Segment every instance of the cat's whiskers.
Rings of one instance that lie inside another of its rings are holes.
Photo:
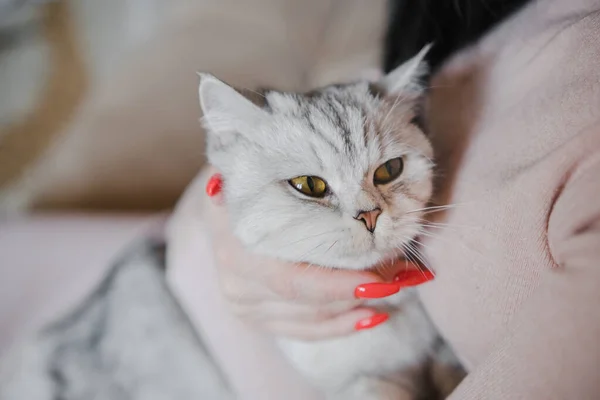
[[[412,241],[408,241],[402,245],[403,250],[407,253],[406,254],[415,259],[420,263],[415,265],[417,266],[417,267],[420,272],[425,276],[424,272],[423,272],[422,268],[426,268],[431,271],[431,269],[426,261],[422,255],[420,255],[418,249],[414,248],[412,244],[414,242]]]
[[[383,275],[387,275],[389,271],[393,271],[393,259],[388,259],[386,264],[386,260],[382,263],[377,263],[375,267],[375,271],[382,273]]]
[[[306,256],[307,255],[313,252],[327,243],[325,242],[321,242],[321,243],[315,246],[306,252],[296,258],[299,260],[303,260]]]
[[[336,232],[338,232],[337,228],[333,230],[326,231],[318,234],[317,234],[305,237],[292,242],[288,245],[293,245],[309,239],[312,239],[321,236]]]
[[[332,245],[328,247],[328,249],[322,254],[324,255],[334,247],[339,241],[340,240],[337,240],[333,242]]]
[[[433,240],[439,240],[451,246],[458,246],[464,250],[468,252],[474,253],[481,257],[485,262],[492,263],[492,260],[477,249],[471,247],[466,245],[463,241],[459,240],[450,240],[455,238],[454,237],[435,233],[424,229],[422,229],[419,234],[419,236],[431,238]],[[416,239],[414,240],[424,247],[429,248],[422,242],[420,242]]]
[[[325,245],[326,243],[327,242],[322,242],[308,251],[299,256],[298,259],[303,259],[310,253]],[[336,240],[320,255],[324,255],[334,247],[339,241],[340,240]],[[309,263],[307,269],[306,267],[305,272],[309,267],[314,265]],[[328,267],[320,266],[320,267],[328,269]]]
[[[465,228],[468,229],[481,229],[481,226],[469,225],[449,223],[445,223],[430,221],[426,219],[422,218],[417,218],[416,220],[423,226],[439,228],[440,229],[444,228],[453,229]]]
[[[454,204],[442,205],[436,206],[432,206],[411,210],[406,212],[406,214],[410,214],[418,212],[423,212],[424,215],[429,213],[442,211],[456,208],[460,206],[466,205],[468,203],[456,203]]]
[[[303,270],[299,273],[299,277],[301,277],[305,274],[306,274],[308,270],[314,267],[318,269],[328,270],[331,268],[324,266],[320,265],[316,265],[312,263],[307,263],[307,264]],[[325,254],[335,246],[339,241],[340,240],[336,240],[327,248],[323,254],[324,255]],[[316,246],[308,252],[303,255],[300,259],[304,258],[305,255],[309,253],[313,251],[314,251],[326,243],[324,242]]]
[[[429,251],[431,251],[431,246],[419,240],[419,236],[417,236],[411,241],[416,245],[417,245],[424,250]]]
[[[325,242],[322,242],[308,251],[298,258],[300,260],[304,259],[305,256],[310,253],[316,250],[325,244]],[[307,273],[308,270],[314,266],[314,264],[312,263],[305,263],[307,264],[303,270],[298,274],[298,278],[304,277],[302,276]]]
[[[332,230],[331,230],[308,236],[302,238],[291,242],[285,245],[280,247],[280,249],[285,249],[289,247],[297,244],[304,241],[316,238],[317,237],[333,233],[339,231],[336,229]],[[282,231],[278,231],[278,235],[282,233]],[[262,242],[262,240],[266,240],[266,237],[261,239]],[[292,229],[288,227],[287,227],[287,229]],[[286,229],[285,227],[284,230]]]
[[[423,258],[422,254],[420,260],[418,257],[420,254],[417,248],[414,247],[413,243],[417,242],[418,235],[411,237],[402,237],[402,245],[397,248],[412,257],[417,258],[417,262],[418,261],[424,264],[422,265],[428,269],[430,269],[429,267]],[[405,272],[408,268],[408,263],[407,261]],[[419,230],[419,234],[420,232],[422,230]]]
[[[403,143],[403,146],[408,148],[419,154],[430,162],[432,167],[433,167],[437,164],[431,158],[422,153],[422,151],[418,149],[413,146]]]
[[[390,109],[384,118],[383,122],[382,122],[381,126],[386,126],[387,119],[388,119],[395,109],[400,103],[399,101],[401,97],[402,96],[396,96],[396,97]]]
[[[455,229],[457,228],[439,226],[435,226],[424,223],[422,223],[421,226],[425,228],[432,229],[438,229],[438,232],[444,230],[448,230],[458,234],[459,230]]]
[[[251,92],[261,97],[266,98],[266,96],[262,93],[259,92],[255,90],[250,89],[246,87],[240,89],[243,89],[245,91]]]
[[[427,229],[422,229],[421,232],[429,233],[431,234],[438,233],[442,234],[445,231],[451,232],[456,235],[461,235],[463,232],[460,230],[464,227],[444,226],[432,225],[428,223],[424,222],[423,222],[419,224],[421,225],[421,227]],[[476,229],[475,227],[471,227],[470,229]]]
[[[428,85],[427,88],[429,89],[446,88],[453,88],[457,86],[457,84],[452,83],[454,84],[449,84],[439,85],[441,84],[435,85]]]

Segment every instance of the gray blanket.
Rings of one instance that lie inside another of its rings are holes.
[[[169,292],[164,279],[164,245],[160,243],[145,243],[136,247],[118,262],[95,291],[73,311],[51,324],[13,350],[8,358],[4,359],[0,375],[0,400],[146,400],[231,399],[226,383],[181,310]]]

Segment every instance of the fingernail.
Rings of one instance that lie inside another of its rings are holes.
[[[360,298],[381,298],[389,296],[396,293],[400,290],[400,285],[395,282],[393,283],[371,283],[359,285],[355,290],[355,297]]]
[[[406,271],[400,273],[395,276],[394,281],[398,283],[401,287],[414,286],[431,281],[436,277],[430,270],[426,269],[421,270],[419,269],[413,269]]]
[[[387,320],[388,320],[389,316],[387,313],[379,313],[381,314],[376,314],[372,316],[358,321],[355,325],[355,330],[358,331],[366,329],[369,329],[381,324]]]
[[[209,197],[212,197],[220,193],[222,189],[222,176],[219,174],[214,174],[208,181],[206,187],[206,192]]]

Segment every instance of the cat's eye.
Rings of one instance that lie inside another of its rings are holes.
[[[376,185],[386,184],[396,179],[402,173],[403,169],[403,161],[401,157],[400,157],[389,160],[380,166],[375,170],[373,180]]]
[[[325,181],[319,177],[313,176],[299,176],[288,181],[291,186],[298,191],[303,194],[312,197],[319,198],[323,197],[326,193],[327,189],[327,185]]]

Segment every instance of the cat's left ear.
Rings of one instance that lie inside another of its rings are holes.
[[[379,81],[377,85],[381,89],[387,94],[391,96],[401,94],[409,94],[420,95],[424,91],[425,87],[422,81],[429,69],[427,63],[423,60],[433,44],[428,44],[416,55],[399,66],[381,79]]]
[[[245,131],[248,127],[258,123],[267,115],[266,111],[250,99],[237,90],[210,74],[204,73],[199,73],[200,78],[199,91],[199,97],[200,103],[204,116],[204,124],[211,135],[219,135],[225,133],[232,133],[244,135]]]

